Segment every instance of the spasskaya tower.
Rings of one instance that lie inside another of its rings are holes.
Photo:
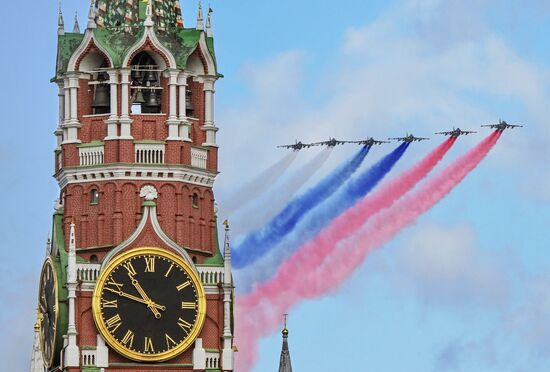
[[[86,28],[82,33],[77,22],[72,33],[65,31],[63,16],[59,11],[58,46],[55,78],[51,79],[59,88],[59,123],[56,130],[55,177],[60,187],[59,201],[53,216],[53,234],[39,282],[38,309],[32,371],[232,371],[234,358],[232,302],[233,292],[228,227],[225,223],[225,242],[218,242],[216,207],[212,188],[218,169],[217,127],[214,118],[214,84],[221,76],[217,71],[211,22],[211,9],[204,13],[200,4],[195,28],[184,27],[179,0],[96,0],[91,3]]]

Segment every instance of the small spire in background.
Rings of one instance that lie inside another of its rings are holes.
[[[288,344],[288,335],[289,333],[287,327],[287,322],[288,314],[284,314],[284,328],[282,332],[283,338],[283,342],[280,359],[279,372],[292,372],[292,369],[289,349]]]
[[[202,2],[199,0],[198,13],[197,18],[196,29],[199,30],[204,30],[204,19],[202,7]]]
[[[212,24],[211,16],[213,12],[212,8],[210,7],[209,7],[206,24],[206,32],[208,37],[213,37]]]
[[[94,0],[91,0],[90,2],[90,6],[89,10],[88,19],[87,29],[95,29],[97,26],[95,20],[96,15],[96,11],[94,3]]]
[[[79,13],[75,12],[74,21],[73,33],[80,33],[80,28],[78,20],[78,14]]]
[[[61,5],[61,1],[59,2],[58,21],[58,35],[64,35],[65,31],[64,30],[64,20]]]

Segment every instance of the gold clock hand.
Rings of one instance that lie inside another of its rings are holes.
[[[148,303],[147,301],[143,299],[124,292],[115,290],[107,287],[104,288],[122,297],[125,297],[130,299],[147,305]],[[166,306],[159,305],[151,301],[151,306],[164,311],[166,310]]]
[[[156,319],[162,318],[160,312],[153,306],[151,305],[155,303],[149,298],[139,283],[133,276],[129,271],[128,274],[131,280],[134,287],[135,287],[142,297],[146,302],[148,307],[152,312]]]

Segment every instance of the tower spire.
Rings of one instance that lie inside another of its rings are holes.
[[[37,318],[34,327],[34,338],[30,372],[44,372],[44,363],[41,350],[40,341],[40,331],[42,319],[42,314],[37,310]]]
[[[279,372],[292,372],[292,369],[289,349],[288,344],[288,335],[289,333],[287,327],[287,320],[288,314],[284,314],[284,328],[282,332],[283,337],[283,341],[280,359]]]
[[[78,14],[79,13],[75,12],[74,21],[73,33],[80,33],[80,28],[78,20]]]
[[[207,15],[206,26],[206,32],[208,37],[213,37],[212,25],[212,21],[211,19],[213,11],[212,8],[209,7]]]
[[[61,5],[61,1],[59,2],[58,21],[58,35],[63,35],[65,34],[64,27],[64,20]]]
[[[202,2],[199,0],[198,11],[196,26],[196,29],[199,30],[204,30],[204,19],[202,7]]]
[[[152,0],[148,0],[148,3],[146,9],[146,19],[144,23],[145,26],[148,27],[152,27],[154,24],[152,17],[153,17],[152,2]]]
[[[94,0],[91,0],[90,2],[90,6],[88,16],[88,20],[87,29],[95,29],[97,26],[95,19],[96,15]]]

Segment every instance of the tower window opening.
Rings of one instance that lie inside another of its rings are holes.
[[[189,117],[195,117],[195,109],[192,97],[192,91],[188,90],[186,90],[186,116]]]
[[[94,264],[98,263],[98,259],[97,255],[93,254],[95,255],[91,255],[90,258],[90,263]]]
[[[90,82],[89,84],[92,85],[92,92],[93,96],[92,101],[92,114],[105,114],[110,113],[111,109],[110,104],[110,95],[109,76],[107,72],[101,70],[97,72],[96,79]]]
[[[141,52],[133,58],[131,65],[131,84],[132,94],[131,99],[132,109],[132,113],[161,113],[162,105],[162,89],[160,79],[161,70],[151,55],[146,52]]]
[[[198,208],[199,206],[199,198],[197,193],[194,193],[192,196],[192,205],[194,208]]]
[[[90,192],[90,204],[95,205],[99,204],[99,191],[96,189],[92,189]]]

